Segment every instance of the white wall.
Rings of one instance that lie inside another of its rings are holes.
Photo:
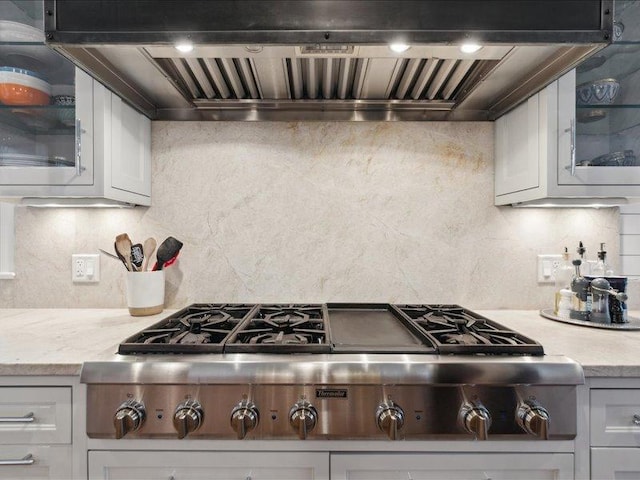
[[[128,210],[42,210],[19,207],[16,213],[16,280],[0,282],[0,300],[5,307],[124,307],[124,268],[117,262],[102,256],[102,281],[96,285],[72,285],[70,278],[71,253],[96,253],[98,248],[112,250],[115,235],[126,231],[137,242],[154,235],[159,241],[171,234],[185,243],[178,263],[168,269],[167,305],[176,309],[192,302],[283,302],[349,301],[459,303],[471,308],[546,308],[552,305],[552,287],[538,287],[535,276],[537,253],[559,253],[565,245],[574,251],[579,239],[587,245],[588,255],[594,256],[600,241],[606,243],[612,259],[618,258],[618,210],[529,210],[493,206],[493,123],[278,123],[154,122],[152,131],[153,207]]]

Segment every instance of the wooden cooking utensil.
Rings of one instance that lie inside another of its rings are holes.
[[[142,267],[142,271],[146,271],[150,259],[156,248],[157,244],[156,240],[151,237],[145,240],[143,245],[143,249],[144,259]]]
[[[117,236],[115,240],[115,249],[118,256],[122,258],[126,266],[129,271],[134,271],[133,266],[131,260],[131,250],[132,244],[128,234],[124,233]]]

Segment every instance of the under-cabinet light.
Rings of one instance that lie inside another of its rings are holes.
[[[524,208],[609,208],[629,204],[628,198],[545,198],[547,199],[542,199],[516,203],[512,204],[513,207]]]
[[[136,205],[130,203],[100,198],[52,198],[26,197],[21,200],[20,204],[28,207],[43,208],[132,208]]]

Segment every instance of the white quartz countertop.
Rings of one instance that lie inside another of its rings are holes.
[[[116,358],[118,344],[131,335],[157,322],[176,310],[167,310],[155,316],[131,317],[126,309],[0,309],[0,375],[78,375],[84,361],[108,361]],[[500,310],[482,311],[478,309],[478,313],[519,332],[541,343],[547,355],[565,355],[580,363],[587,377],[640,377],[640,331],[607,330],[570,325],[542,318],[537,311]],[[640,312],[629,312],[634,316],[640,316]]]

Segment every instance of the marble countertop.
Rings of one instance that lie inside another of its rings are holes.
[[[171,314],[176,310],[167,310],[155,316],[131,317],[126,309],[0,309],[0,375],[78,375],[84,361],[108,361],[117,358],[117,345],[129,336]],[[538,341],[542,344],[547,355],[565,355],[580,363],[588,377],[640,377],[640,331],[605,330],[564,324],[543,318],[535,311],[499,310],[476,310],[481,314]],[[635,317],[640,312],[630,312]]]

